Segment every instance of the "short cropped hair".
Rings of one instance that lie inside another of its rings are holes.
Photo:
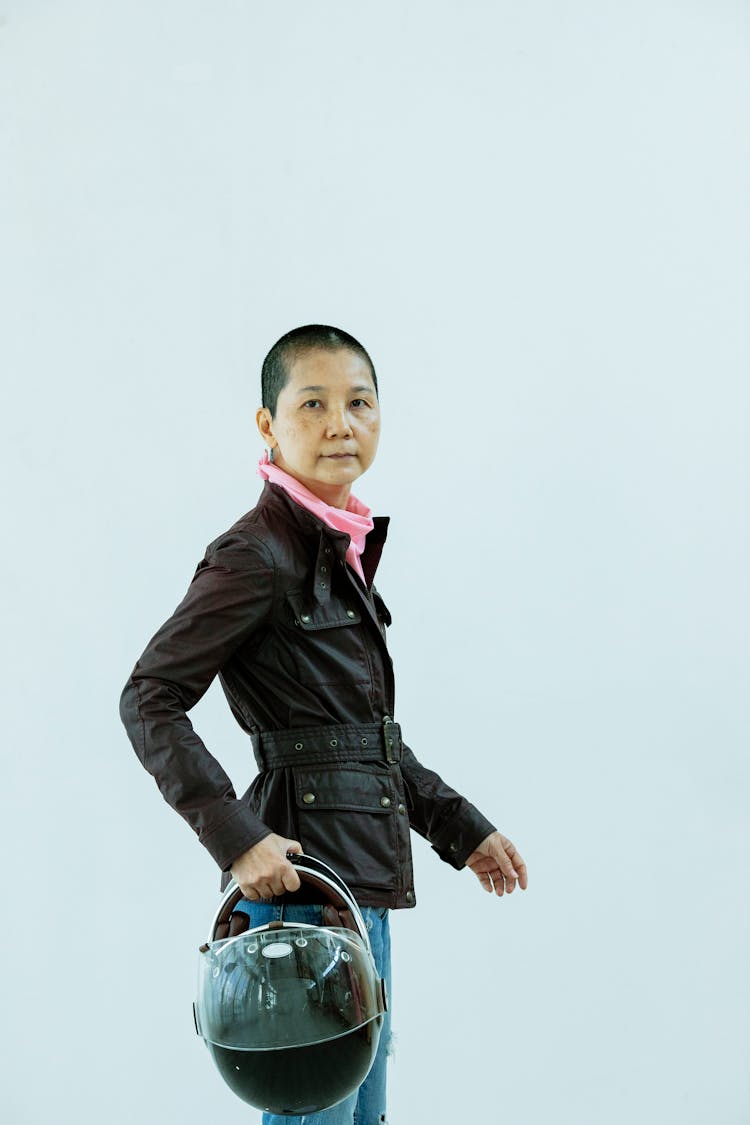
[[[271,417],[275,416],[279,394],[288,381],[291,368],[295,360],[306,351],[316,349],[337,350],[345,347],[359,355],[368,363],[377,395],[378,389],[377,378],[372,360],[363,346],[350,334],[331,325],[309,324],[291,330],[277,340],[264,359],[261,375],[262,406],[269,409]]]

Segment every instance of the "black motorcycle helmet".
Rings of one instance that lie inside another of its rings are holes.
[[[377,973],[365,923],[349,888],[331,868],[311,856],[288,854],[301,880],[315,886],[325,896],[324,919],[335,924],[319,926],[281,921],[250,929],[248,914],[233,911],[243,894],[232,880],[212,921],[207,942],[200,947],[198,994],[194,1009],[196,1027],[225,1082],[243,1101],[266,1112],[283,1115],[314,1114],[347,1098],[364,1080],[374,1061],[386,1006],[385,983]]]

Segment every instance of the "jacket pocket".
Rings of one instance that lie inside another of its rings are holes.
[[[322,685],[347,686],[365,686],[369,691],[372,677],[366,649],[366,638],[362,623],[362,613],[353,600],[335,597],[322,604],[312,603],[299,592],[291,591],[285,595],[290,612],[289,625],[295,635],[288,647],[295,665],[295,677],[300,684],[317,688]]]
[[[390,772],[373,767],[349,765],[325,767],[293,767],[298,824],[298,838],[305,852],[329,864],[350,886],[395,889],[398,884],[398,846],[396,816],[397,800]]]
[[[355,625],[361,622],[361,614],[355,605],[340,599],[332,598],[323,604],[311,603],[300,593],[291,591],[286,594],[287,600],[293,612],[295,625],[304,632],[313,632],[321,630]]]

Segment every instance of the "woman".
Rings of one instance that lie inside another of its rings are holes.
[[[486,890],[501,895],[527,885],[526,865],[512,844],[470,803],[417,760],[395,724],[393,671],[384,636],[391,617],[373,582],[389,524],[351,495],[351,486],[375,459],[380,429],[377,377],[365,348],[349,334],[327,325],[307,325],[285,334],[268,353],[262,369],[262,404],[255,419],[268,450],[258,466],[265,483],[258,505],[209,545],[181,604],[150,641],[123,690],[120,712],[136,751],[168,802],[187,820],[222,869],[224,887],[233,875],[245,897],[240,906],[255,927],[275,918],[321,923],[321,912],[310,887],[303,888],[286,853],[306,851],[332,866],[350,886],[365,916],[379,973],[390,981],[389,910],[415,905],[409,829],[423,834],[441,858],[459,870],[468,864]],[[236,721],[252,736],[259,774],[239,800],[227,775],[196,734],[186,714],[218,674]],[[362,1087],[340,1105],[304,1119],[307,1125],[373,1125],[385,1119],[385,1065],[390,1031],[387,1013],[376,1061]],[[264,1125],[302,1120],[264,1114]]]

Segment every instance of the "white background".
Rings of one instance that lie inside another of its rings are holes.
[[[222,1084],[191,1024],[197,956],[218,894],[218,869],[141,769],[117,717],[118,694],[144,644],[181,598],[207,543],[255,503],[260,362],[273,342],[292,326],[317,321],[345,327],[370,350],[380,380],[384,430],[378,461],[354,492],[393,522],[377,583],[395,617],[389,638],[398,674],[398,716],[416,753],[483,809],[518,846],[529,864],[530,888],[500,901],[414,839],[418,909],[393,915],[396,1058],[391,1069],[389,1119],[399,1125],[501,1122],[511,1125],[744,1125],[750,1119],[748,905],[748,318],[750,287],[750,9],[738,0],[413,3],[112,2],[0,0],[3,523],[5,935],[0,1099],[7,1125],[230,1125],[260,1120]],[[190,717],[242,790],[254,772],[249,749],[216,684]]]

